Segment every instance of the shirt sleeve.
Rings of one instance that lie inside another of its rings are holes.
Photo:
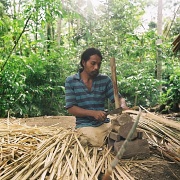
[[[73,83],[70,81],[72,81],[71,77],[69,77],[66,79],[65,86],[65,94],[66,108],[67,109],[75,105],[77,105],[76,101],[75,94],[73,86]]]

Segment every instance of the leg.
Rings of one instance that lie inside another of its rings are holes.
[[[82,145],[89,145],[97,147],[99,147],[103,145],[105,141],[105,139],[109,134],[111,130],[111,123],[104,123],[104,124],[98,127],[88,127],[78,128],[77,131],[82,134],[80,138],[80,143],[81,141]]]

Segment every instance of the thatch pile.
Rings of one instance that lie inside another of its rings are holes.
[[[9,118],[7,121],[0,121],[0,180],[6,180],[10,179],[12,180],[19,179],[23,180],[30,179],[48,179],[83,180],[98,179],[98,177],[101,173],[105,173],[114,157],[108,148],[105,146],[101,149],[93,147],[82,147],[79,141],[79,134],[72,130],[54,127],[31,127],[19,124],[17,121],[9,122]],[[179,124],[177,124],[177,128],[173,128],[168,127],[163,124],[156,121],[155,118],[150,118],[144,113],[140,120],[138,128],[145,132],[151,146],[151,147],[155,147],[165,156],[179,164],[180,160],[179,154],[180,148],[180,143]],[[128,174],[128,169],[126,165],[119,164],[113,172],[112,179],[135,179]]]
[[[34,127],[30,127],[22,125],[12,124],[7,124],[1,121],[0,126],[0,139],[1,137],[0,148],[1,148],[0,153],[1,158],[0,165],[0,179],[4,180],[9,179],[13,180],[18,179],[24,180],[27,179],[63,179],[68,180],[81,179],[83,180],[88,179],[98,179],[98,177],[101,172],[105,172],[111,162],[113,157],[109,150],[105,147],[101,148],[103,149],[88,147],[82,147],[78,139],[78,134],[70,130],[66,130],[62,128],[43,127],[39,128]],[[113,173],[114,178],[119,179],[133,179],[128,173],[125,167],[118,165]]]
[[[145,109],[146,113],[142,113],[139,123],[139,129],[144,132],[147,138],[150,145],[155,148],[165,157],[180,165],[180,123],[177,121],[168,120],[159,116],[152,114],[146,110]],[[128,112],[133,113],[137,114],[136,111],[130,111]]]

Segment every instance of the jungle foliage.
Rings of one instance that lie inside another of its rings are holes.
[[[99,5],[98,9],[95,9],[94,5],[91,1],[81,0],[69,0],[65,1],[53,0],[34,0],[29,3],[28,1],[6,0],[0,0],[0,117],[6,117],[8,110],[12,116],[21,117],[25,116],[66,115],[65,104],[64,83],[67,76],[77,72],[79,65],[80,54],[87,48],[92,46],[101,49],[103,56],[103,63],[101,71],[111,76],[110,67],[110,58],[115,56],[116,62],[117,76],[119,91],[127,100],[129,107],[136,105],[141,105],[149,107],[159,104],[164,104],[168,110],[175,111],[179,111],[177,105],[180,101],[180,69],[179,54],[173,54],[172,49],[172,43],[174,39],[178,34],[180,25],[180,20],[177,16],[171,25],[169,33],[162,37],[163,43],[159,46],[155,43],[159,37],[157,36],[155,26],[149,26],[149,28],[140,33],[136,30],[142,26],[141,18],[144,13],[144,8],[148,6],[143,0],[117,0],[105,2]],[[161,82],[156,79],[156,68],[157,50],[161,50],[161,57],[163,64],[162,68],[163,72]],[[161,84],[164,90],[160,93],[157,87]],[[178,6],[175,3],[174,7]]]

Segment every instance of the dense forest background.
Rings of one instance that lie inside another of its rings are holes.
[[[103,57],[103,62],[101,71],[111,76],[110,67],[110,58],[114,56],[116,60],[117,80],[120,93],[126,98],[129,107],[140,105],[147,107],[152,107],[158,104],[163,106],[161,112],[179,111],[180,93],[180,54],[172,52],[172,43],[180,32],[180,11],[178,0],[163,0],[162,13],[162,33],[157,34],[157,22],[158,0],[104,0],[99,1],[87,0],[0,0],[0,117],[7,117],[8,112],[14,117],[53,115],[67,115],[65,108],[64,85],[66,77],[78,71],[81,53],[88,47],[95,47],[101,50]],[[145,18],[145,14],[149,9],[152,14]],[[163,43],[157,43],[159,39]]]

